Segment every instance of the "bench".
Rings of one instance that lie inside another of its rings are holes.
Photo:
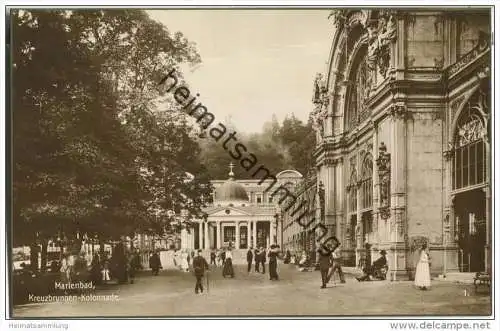
[[[491,289],[491,277],[489,273],[483,272],[477,272],[474,278],[475,293],[476,291],[476,294],[479,286],[484,286],[489,288],[487,289]]]

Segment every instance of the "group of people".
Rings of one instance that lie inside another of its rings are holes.
[[[253,261],[255,264],[255,272],[265,274],[265,265],[267,261],[267,258],[269,258],[269,270],[270,280],[279,280],[277,268],[277,262],[279,255],[279,245],[271,245],[269,250],[267,251],[262,247],[256,248],[254,251],[251,246],[247,252],[247,272],[251,271]]]
[[[427,245],[425,242],[420,248],[418,252],[419,257],[416,265],[414,281],[414,285],[421,290],[427,290],[431,286],[430,267],[430,261],[431,261]],[[363,269],[363,276],[355,278],[359,281],[368,281],[374,279],[385,280],[388,269],[388,266],[386,257],[387,253],[384,249],[379,252],[381,256],[371,264],[370,263],[369,254]]]
[[[322,289],[326,288],[331,279],[337,271],[341,283],[345,283],[344,273],[343,273],[341,265],[341,257],[339,253],[340,244],[332,245],[331,243],[326,245],[321,245],[318,250],[319,258],[319,268],[321,276],[322,283],[321,287]]]
[[[57,265],[59,269],[61,282],[70,283],[77,280],[90,280],[96,285],[106,284],[114,278],[120,283],[125,283],[129,281],[133,284],[137,271],[142,268],[138,250],[127,251],[122,245],[118,244],[114,249],[112,256],[110,257],[108,252],[94,252],[89,266],[85,253],[75,254],[71,254],[68,252],[63,253],[60,262],[51,264],[51,269]]]
[[[115,248],[111,258],[107,252],[99,253],[96,252],[93,257],[90,268],[90,273],[92,281],[96,284],[106,284],[113,279],[122,284],[129,282],[133,284],[138,270],[142,269],[142,266],[138,249],[133,249],[128,251],[119,243]]]
[[[188,250],[176,250],[174,253],[173,261],[175,266],[178,266],[181,270],[185,272],[189,272],[189,266],[191,265],[191,261],[193,260],[195,255],[193,251],[189,252]]]

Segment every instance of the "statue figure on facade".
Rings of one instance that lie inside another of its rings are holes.
[[[368,35],[368,46],[367,57],[366,61],[368,69],[372,71],[376,69],[379,45],[377,34],[378,30],[377,27],[372,24],[371,24],[367,27]]]
[[[390,44],[396,40],[397,32],[396,20],[393,12],[385,10],[380,11],[378,22],[372,22],[367,26],[368,38],[367,67],[373,71],[378,65],[380,74],[385,77],[388,70],[390,59]]]
[[[315,78],[314,83],[313,102],[314,104],[318,104],[322,102],[322,96],[323,92],[325,89],[325,84],[322,73],[318,73]]]
[[[333,23],[337,26],[335,27],[339,27],[342,25],[341,24],[345,23],[347,11],[349,10],[343,9],[335,9],[331,11],[328,17],[328,19],[332,18],[333,19]]]
[[[316,76],[314,83],[313,102],[315,105],[319,105],[320,107],[321,108],[328,105],[329,103],[329,96],[328,89],[325,78],[324,78],[323,74],[319,73]],[[323,111],[319,108],[319,112]]]
[[[316,133],[317,142],[323,141],[322,140],[324,136],[324,125],[320,107],[316,107],[314,111],[311,113],[310,118],[312,125],[313,128]]]
[[[389,215],[390,197],[390,155],[387,151],[386,145],[382,142],[379,148],[379,156],[376,161],[378,169],[379,181],[380,205],[380,214],[383,219],[387,219]]]
[[[361,227],[362,226],[361,223],[357,223],[355,229],[355,238],[357,245],[357,247],[360,247],[362,243],[363,240],[361,230],[362,230]]]
[[[317,140],[320,141],[324,138],[324,123],[326,119],[328,111],[327,109],[330,99],[327,86],[323,74],[319,73],[316,76],[314,83],[314,88],[312,101],[315,106],[315,108],[311,115],[312,124],[317,134]]]
[[[382,47],[396,40],[396,22],[393,14],[389,12],[385,12],[387,13],[382,13],[381,18],[380,16],[378,31],[379,31],[378,36],[379,42],[381,47]]]
[[[325,190],[324,185],[320,180],[318,187],[318,193],[320,205],[321,222],[324,222],[325,218]]]

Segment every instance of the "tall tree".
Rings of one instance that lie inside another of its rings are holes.
[[[164,27],[150,19],[143,11],[133,10],[48,11],[44,10],[22,11],[13,12],[14,62],[13,70],[14,194],[14,232],[19,243],[33,240],[23,234],[44,232],[52,236],[78,232],[99,233],[101,237],[111,238],[149,227],[157,214],[148,206],[159,197],[153,195],[163,191],[161,208],[174,205],[188,208],[193,215],[199,213],[209,186],[196,154],[197,142],[184,119],[157,112],[159,102],[167,103],[156,88],[157,81],[169,66],[178,66],[180,62],[199,62],[199,55],[181,34],[170,35]],[[200,172],[194,181],[186,181],[186,171]],[[156,175],[147,177],[152,171]]]

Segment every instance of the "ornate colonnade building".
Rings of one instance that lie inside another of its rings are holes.
[[[201,249],[206,250],[219,249],[230,246],[236,250],[261,247],[267,248],[272,244],[281,244],[281,237],[282,227],[279,215],[279,196],[272,196],[273,190],[266,191],[273,179],[267,179],[260,183],[261,179],[254,179],[236,180],[230,164],[229,180],[213,180],[212,184],[214,188],[212,204],[204,209],[205,215],[204,219],[195,220],[196,225],[189,234],[185,229],[181,234],[181,240],[182,248],[189,249]],[[277,182],[274,187],[281,185],[288,187],[293,187],[302,179],[302,175],[294,170],[285,170],[276,175]]]
[[[342,243],[345,262],[358,263],[364,257],[366,244],[370,245],[373,257],[381,249],[387,250],[391,279],[410,278],[415,266],[415,253],[424,241],[428,244],[431,252],[433,273],[456,271],[474,272],[491,269],[491,214],[490,81],[490,9],[473,10],[469,9],[361,10],[333,10],[332,15],[336,26],[326,74],[316,77],[312,115],[317,133],[317,146],[315,153],[318,181],[325,185],[325,222]]]

